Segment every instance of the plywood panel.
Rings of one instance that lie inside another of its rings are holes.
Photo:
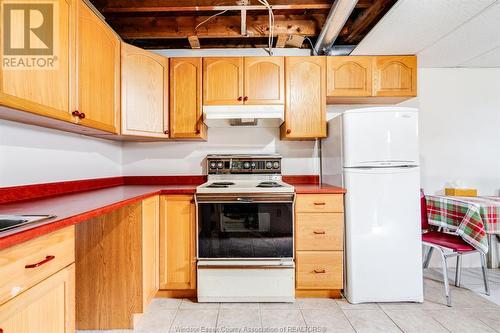
[[[138,202],[89,220],[76,226],[76,273],[77,277],[76,286],[76,328],[82,330],[92,330],[133,328],[133,313],[143,313],[142,276],[143,278],[141,246],[142,242],[142,203]]]

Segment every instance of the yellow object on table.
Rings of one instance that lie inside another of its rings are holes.
[[[455,188],[445,188],[445,195],[450,196],[457,196],[476,197],[477,195],[477,190],[475,189]]]

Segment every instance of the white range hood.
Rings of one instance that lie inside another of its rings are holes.
[[[234,106],[203,106],[203,119],[205,124],[209,127],[245,126],[258,127],[279,127],[284,121],[284,105],[236,105]]]

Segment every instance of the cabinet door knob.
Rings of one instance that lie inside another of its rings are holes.
[[[80,112],[77,110],[76,110],[72,112],[72,115],[76,117],[79,117],[80,116]]]
[[[198,129],[196,129],[195,134],[200,134],[200,130]]]
[[[286,131],[287,134],[290,134],[291,132],[290,128],[289,130],[288,128]]]
[[[244,100],[243,99],[242,95],[241,97],[240,95],[237,100],[240,101]]]
[[[81,113],[77,116],[81,119],[84,119],[86,117],[85,114],[86,113]]]
[[[245,96],[243,100],[246,101],[248,100],[248,96]]]
[[[164,133],[166,135],[170,134],[169,133],[169,130],[165,130]]]

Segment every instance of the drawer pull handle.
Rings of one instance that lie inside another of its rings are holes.
[[[30,264],[25,266],[26,269],[36,268],[43,265],[52,260],[55,259],[55,256],[51,255],[47,256],[46,255],[45,259],[39,262],[34,264]]]
[[[314,205],[319,206],[323,206],[327,203],[323,202],[314,202]]]
[[[314,269],[314,273],[319,274],[327,273],[326,272],[326,270],[324,269]]]
[[[313,233],[319,235],[323,235],[327,233],[323,230],[316,230],[314,231],[313,232]]]

